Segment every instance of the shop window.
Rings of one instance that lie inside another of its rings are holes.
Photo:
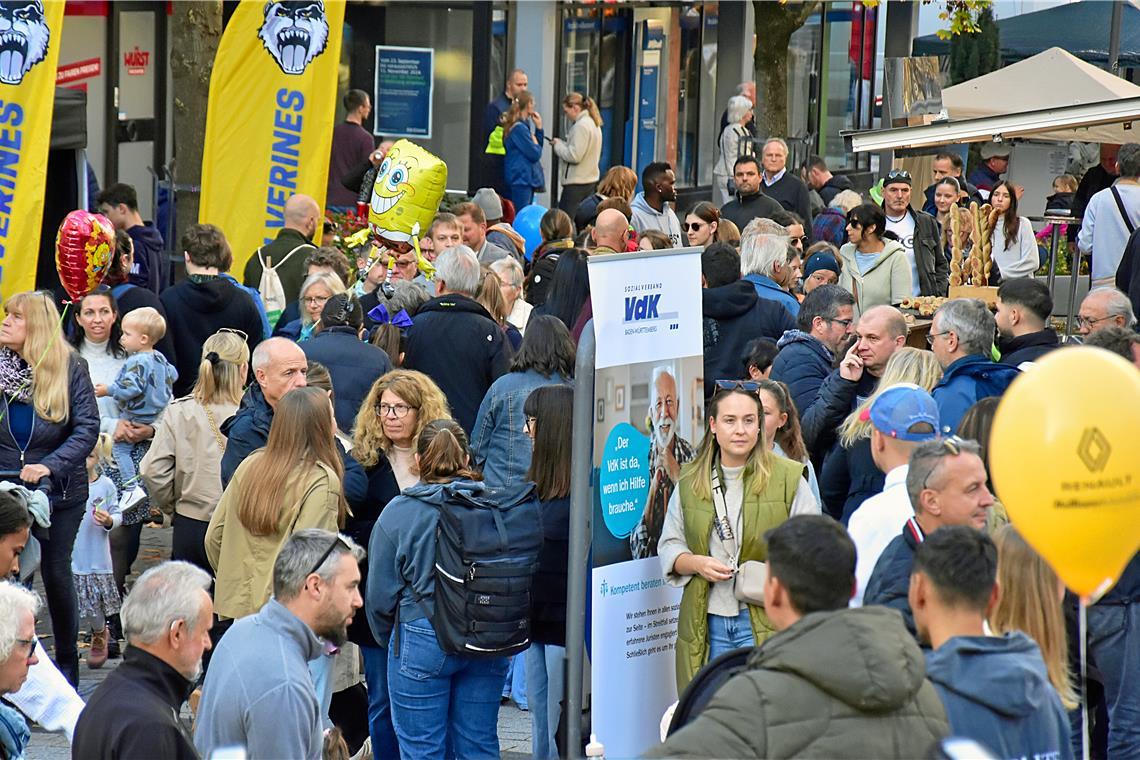
[[[681,7],[679,20],[680,66],[676,173],[678,186],[687,187],[711,184],[720,122],[715,96],[716,84],[718,34],[718,3],[693,3]]]
[[[827,21],[824,30],[824,51],[822,79],[825,96],[821,99],[819,120],[821,153],[832,170],[855,170],[857,157],[846,152],[840,130],[870,129],[872,86],[875,70],[876,8],[867,8],[860,2],[840,2],[828,6]]]

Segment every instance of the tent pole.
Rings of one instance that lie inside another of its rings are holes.
[[[1121,76],[1119,62],[1121,28],[1122,24],[1123,0],[1114,0],[1112,9],[1108,56],[1108,70],[1115,76]]]

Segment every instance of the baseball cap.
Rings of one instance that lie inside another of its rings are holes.
[[[805,279],[815,272],[821,270],[826,270],[834,272],[838,275],[840,271],[838,263],[833,255],[826,252],[820,251],[811,255],[808,259],[803,268],[803,276]]]
[[[911,186],[913,182],[911,174],[906,169],[893,169],[885,176],[883,186],[885,187],[894,184],[904,184]]]
[[[479,188],[473,198],[473,202],[479,206],[487,220],[497,220],[503,218],[503,208],[501,200],[495,191],[490,188]]]
[[[870,421],[879,432],[894,439],[906,441],[926,441],[939,437],[940,422],[938,408],[930,393],[916,385],[908,383],[900,383],[883,391],[869,408],[859,416],[864,421]]]
[[[1012,151],[1007,144],[1003,143],[988,142],[981,147],[980,154],[982,159],[985,160],[995,157],[1008,157]]]

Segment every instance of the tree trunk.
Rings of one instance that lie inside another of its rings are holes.
[[[222,32],[222,0],[181,0],[172,4],[170,62],[172,81],[174,120],[173,124],[175,177],[179,188],[176,195],[176,236],[169,244],[177,250],[177,241],[187,227],[198,222],[201,174],[210,76]]]
[[[753,0],[756,38],[755,69],[758,102],[755,115],[758,136],[762,137],[775,136],[788,137],[788,53],[792,36],[820,6],[819,2],[772,2],[768,0]]]

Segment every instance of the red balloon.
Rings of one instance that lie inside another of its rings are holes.
[[[73,302],[82,298],[100,284],[107,271],[115,245],[115,233],[112,223],[106,217],[83,210],[76,210],[69,213],[59,228],[56,243],[56,261],[61,283]]]

